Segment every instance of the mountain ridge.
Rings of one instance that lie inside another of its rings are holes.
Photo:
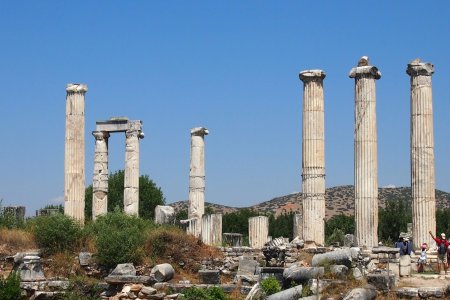
[[[237,210],[246,208],[267,214],[272,214],[279,215],[283,213],[296,212],[301,211],[301,202],[302,192],[276,197],[248,207],[235,207],[212,203],[205,202],[205,208],[209,208],[215,213],[221,213],[223,214],[237,211]],[[327,188],[325,195],[326,205],[326,220],[337,214],[353,215],[354,211],[354,189],[353,185],[345,185]],[[379,207],[385,207],[385,201],[398,199],[405,200],[409,203],[411,202],[411,187],[383,187],[378,189]],[[436,199],[436,209],[450,208],[450,193],[436,189],[435,191]],[[187,209],[188,202],[185,200],[167,204],[175,208],[176,212]]]

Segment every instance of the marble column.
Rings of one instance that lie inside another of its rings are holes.
[[[303,240],[303,218],[301,212],[299,215],[298,213],[294,215],[293,222],[293,238],[299,237],[299,239]]]
[[[189,195],[188,218],[191,219],[193,218],[201,220],[204,213],[205,191],[205,160],[204,149],[205,147],[204,136],[210,133],[207,128],[202,127],[199,127],[191,129],[191,139],[190,162],[189,185]],[[199,236],[201,232],[198,232],[193,235]],[[196,228],[201,229],[198,225]]]
[[[141,122],[139,121],[129,123],[129,129],[125,132],[126,138],[125,161],[124,188],[124,212],[129,215],[139,216],[139,143],[139,139],[144,137],[144,136],[141,130]]]
[[[268,240],[269,225],[268,221],[268,217],[264,216],[256,216],[258,217],[253,217],[248,219],[249,225],[249,243],[251,248],[260,249],[261,249]]]
[[[369,58],[364,55],[359,61],[357,67],[352,68],[348,77],[355,79],[355,118],[354,141],[354,174],[355,208],[356,238],[357,245],[370,248],[378,245],[378,191],[377,146],[376,107],[376,95],[375,80],[381,79],[381,74],[376,67],[370,65]]]
[[[202,215],[201,234],[202,240],[205,244],[213,246],[221,246],[222,242],[222,214],[212,214],[208,215]]]
[[[412,204],[413,224],[413,242],[415,248],[419,248],[421,244],[425,242],[430,246],[433,241],[428,232],[432,231],[434,235],[436,231],[436,222],[435,211],[436,207],[435,198],[435,176],[433,119],[432,96],[432,76],[434,72],[434,64],[422,62],[418,58],[408,64],[406,72],[410,76],[411,94],[410,98],[411,104],[411,118],[410,139]]]
[[[302,157],[302,180],[303,216],[303,238],[306,243],[319,245],[324,244],[325,238],[324,224],[325,214],[325,165],[324,142],[324,104],[323,81],[326,75],[322,70],[307,70],[300,72],[299,77],[304,83],[303,94],[303,104]]]
[[[95,138],[94,170],[93,177],[93,188],[92,211],[92,217],[94,221],[98,217],[96,216],[102,215],[107,213],[108,199],[108,177],[109,173],[108,168],[108,139],[110,135],[107,131],[95,131],[92,133]]]
[[[66,94],[65,149],[64,174],[65,174],[64,183],[64,213],[78,221],[80,224],[84,224],[85,190],[85,99],[85,94],[87,91],[87,85],[81,84],[73,84],[69,83],[66,88],[67,96]]]

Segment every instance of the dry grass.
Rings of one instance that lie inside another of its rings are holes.
[[[183,270],[188,273],[195,273],[200,269],[202,260],[208,260],[219,259],[223,257],[223,254],[217,248],[208,246],[204,244],[196,238],[187,234],[179,228],[171,227],[159,227],[149,232],[145,246],[146,253],[153,257],[157,263],[167,262],[172,264],[177,271]]]
[[[79,264],[74,253],[68,252],[61,252],[53,255],[49,257],[49,259],[44,262],[44,270],[47,277],[64,277],[66,278],[70,276],[77,275],[83,275],[84,273]]]
[[[353,279],[347,279],[346,281],[345,279],[345,284],[342,284],[342,282],[337,282],[335,283],[333,282],[324,289],[322,293],[322,299],[326,299],[329,297],[336,299],[341,299],[351,290],[356,288],[365,286],[368,283],[365,281],[360,281]]]
[[[12,255],[18,252],[38,248],[35,242],[34,237],[31,233],[21,229],[8,229],[4,228],[0,230],[0,249],[8,255]]]

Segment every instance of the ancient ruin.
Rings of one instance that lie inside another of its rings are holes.
[[[268,240],[268,234],[269,228],[268,217],[264,216],[258,216],[256,217],[252,217],[248,219],[249,225],[249,241],[250,247],[258,249],[261,249]]]
[[[302,152],[302,185],[303,207],[302,218],[303,216],[303,238],[307,243],[318,244],[324,244],[325,231],[324,230],[325,208],[325,169],[324,134],[324,107],[323,80],[326,75],[322,70],[306,70],[299,73],[300,79],[304,82],[303,97],[303,119]]]
[[[84,225],[85,189],[85,98],[85,94],[88,89],[86,84],[76,84],[68,83],[66,89],[67,94],[66,99],[65,144],[64,177],[64,213],[73,218]]]
[[[381,79],[381,74],[376,67],[370,65],[368,56],[363,56],[359,61],[357,67],[352,68],[348,77],[355,79],[355,118],[354,141],[354,157],[355,161],[354,172],[355,206],[356,239],[358,246],[372,247],[378,245],[378,185],[377,138],[376,115],[376,99],[375,80]]]
[[[205,158],[204,151],[205,145],[204,136],[209,134],[208,128],[200,127],[191,129],[190,171],[189,174],[189,195],[188,218],[201,220],[204,213],[205,191]],[[201,233],[198,231],[193,234],[198,237]],[[201,226],[196,226],[199,231]]]
[[[96,122],[96,130],[92,133],[96,140],[95,149],[93,184],[93,192],[92,215],[94,220],[98,216],[107,212],[108,180],[108,140],[110,133],[119,132],[125,132],[126,139],[125,142],[125,158],[124,191],[124,213],[139,216],[139,139],[145,138],[142,129],[142,121],[138,120],[129,120],[126,118],[113,118],[106,121],[100,121]]]
[[[413,237],[414,245],[417,249],[424,241],[430,245],[433,241],[428,233],[430,231],[435,232],[436,228],[436,223],[435,184],[434,151],[433,118],[432,91],[432,76],[434,72],[434,64],[422,62],[419,58],[408,64],[406,72],[410,76],[411,92],[410,100],[411,110],[410,146],[411,156],[411,178],[412,200],[413,228]]]
[[[201,233],[201,238],[203,242],[208,245],[215,246],[220,246],[222,243],[222,214],[209,214],[202,216]]]

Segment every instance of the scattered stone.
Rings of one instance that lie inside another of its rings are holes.
[[[295,299],[302,296],[302,289],[303,289],[302,285],[298,285],[298,286],[293,287],[279,292],[271,295],[267,297],[267,300],[280,300]]]
[[[115,285],[116,284],[136,283],[149,284],[153,284],[155,280],[155,279],[149,276],[142,276],[122,275],[110,275],[104,278],[107,283]]]
[[[43,272],[41,265],[41,260],[39,256],[27,256],[23,257],[23,263],[20,264],[19,268],[19,272],[21,280],[22,281],[26,282],[27,281],[45,281],[46,279]]]
[[[89,252],[80,252],[78,257],[79,259],[80,266],[89,266],[90,262],[91,264],[92,254]]]
[[[395,275],[391,272],[390,271],[389,275],[387,271],[381,271],[383,272],[376,273],[372,273],[367,275],[367,282],[375,287],[380,290],[385,291],[389,290],[394,288],[396,284],[396,279]]]
[[[259,265],[259,264],[253,257],[243,256],[239,261],[237,275],[254,275],[256,271],[256,269]]]
[[[312,262],[312,266],[322,266],[327,264],[331,264],[344,265],[348,267],[352,267],[352,261],[357,260],[360,254],[359,248],[344,248],[321,254],[317,254],[313,256]]]
[[[354,279],[359,280],[363,280],[363,278],[364,278],[362,273],[360,269],[356,267],[351,269],[351,274],[353,275]]]
[[[136,276],[136,270],[133,264],[131,263],[125,263],[123,264],[118,264],[115,269],[111,272],[110,276],[113,275],[125,275]]]
[[[356,288],[352,290],[345,296],[343,300],[372,300],[376,299],[377,293],[375,287],[368,285],[366,287],[362,288]]]
[[[408,287],[404,287],[402,288],[397,288],[396,291],[396,295],[401,298],[411,298],[418,297],[418,288]]]
[[[256,283],[251,289],[248,293],[245,299],[245,300],[262,299],[265,295],[259,283]]]
[[[157,291],[156,289],[148,286],[143,286],[140,291],[142,293],[145,295],[151,295],[156,293]]]
[[[154,277],[157,282],[165,282],[170,281],[173,277],[175,273],[174,269],[170,264],[166,263],[162,264],[160,264],[155,266],[151,271],[151,272],[150,276]]]
[[[220,271],[218,270],[199,270],[198,274],[199,278],[199,282],[205,284],[220,284]]]
[[[356,239],[354,235],[352,234],[346,234],[344,237],[344,241],[343,246],[346,247],[355,247],[356,245]]]
[[[324,273],[324,268],[322,267],[305,267],[295,264],[285,269],[283,273],[283,277],[288,283],[293,281],[297,283],[305,283],[310,279],[315,278],[318,276],[322,276]]]
[[[330,272],[338,278],[343,279],[345,279],[347,276],[349,268],[347,266],[343,265],[331,265],[330,268]]]
[[[418,290],[418,294],[420,298],[443,298],[444,296],[444,288],[434,287],[425,287],[423,288],[419,288]]]

